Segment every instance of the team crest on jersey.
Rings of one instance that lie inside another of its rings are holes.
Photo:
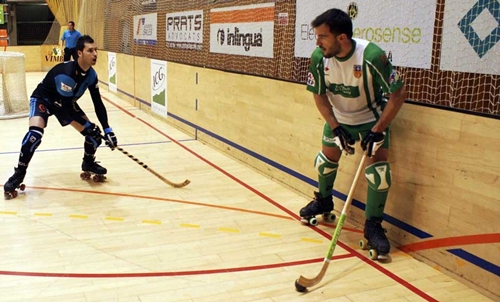
[[[310,72],[308,72],[307,79],[307,85],[310,86],[314,87],[315,85],[315,80],[313,74]]]
[[[353,69],[353,73],[355,78],[360,78],[362,74],[362,66],[360,65],[354,65]]]
[[[72,87],[65,84],[61,82],[61,90],[67,92],[72,92],[73,88]]]

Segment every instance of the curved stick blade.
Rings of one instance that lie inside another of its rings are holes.
[[[311,279],[309,279],[301,275],[298,280],[298,284],[304,287],[311,287],[317,285],[323,278],[326,272],[330,262],[330,260],[325,259],[324,263],[321,270],[317,276]]]

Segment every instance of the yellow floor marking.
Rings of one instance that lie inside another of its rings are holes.
[[[154,224],[158,225],[162,224],[162,222],[157,220],[142,220],[142,223],[147,224]]]
[[[221,227],[217,229],[222,232],[235,233],[240,233],[242,230],[231,228]],[[259,232],[259,236],[274,238],[280,238],[283,236],[280,234],[276,234],[263,232]],[[150,220],[147,219],[140,221],[144,224],[161,225],[163,221],[155,220]],[[75,214],[69,214],[69,218],[80,219],[86,219],[90,216],[87,215]],[[315,239],[307,238],[301,238],[301,241],[320,244],[324,241]],[[54,217],[53,213],[37,212],[33,214],[34,216],[49,217]],[[106,216],[104,220],[115,221],[125,221],[125,218],[119,217]],[[179,227],[194,228],[199,228],[202,226],[195,224],[181,223]],[[0,214],[11,215],[17,215],[19,212],[9,211],[0,211]]]
[[[108,216],[104,219],[114,221],[123,221],[126,219],[119,217],[112,217]]]
[[[320,243],[318,244],[324,243],[322,242],[324,241],[315,239],[307,238],[301,238],[301,241],[315,243]]]
[[[181,223],[180,225],[181,227],[196,228],[200,228],[200,225],[191,224],[187,224]]]
[[[4,211],[0,211],[0,214],[11,215],[16,215],[17,213],[18,212]]]

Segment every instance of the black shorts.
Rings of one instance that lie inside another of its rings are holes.
[[[48,116],[55,115],[62,127],[69,125],[73,120],[72,116],[76,114],[83,117],[85,114],[83,110],[79,106],[75,101],[73,104],[73,112],[68,112],[56,109],[53,105],[48,105],[44,100],[36,98],[30,98],[30,113],[29,117],[37,116],[42,117],[44,121],[46,127],[48,123]]]

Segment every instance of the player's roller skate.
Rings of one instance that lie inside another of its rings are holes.
[[[359,243],[361,249],[365,250],[369,250],[369,258],[373,260],[387,260],[390,249],[390,244],[385,234],[387,230],[381,227],[382,218],[373,218],[371,219],[367,219],[365,223],[364,234],[364,239],[361,239]]]
[[[83,180],[87,180],[91,178],[95,182],[103,182],[107,179],[105,175],[107,172],[106,168],[105,168],[101,166],[97,162],[93,160],[89,162],[84,160],[82,163],[82,171],[83,171],[80,175],[81,179]]]
[[[333,211],[333,201],[331,195],[327,197],[323,198],[319,192],[314,192],[315,198],[301,209],[299,214],[301,218],[301,222],[305,224],[309,224],[314,226],[318,225],[318,221],[316,215],[322,214],[323,220],[327,222],[331,222],[335,221],[335,215],[330,211]]]
[[[14,168],[15,172],[14,173],[8,180],[4,185],[4,196],[6,199],[10,199],[15,198],[18,196],[18,191],[15,189],[19,189],[22,191],[26,190],[25,189],[25,185],[23,184],[22,183],[26,174],[26,169],[16,168]]]

